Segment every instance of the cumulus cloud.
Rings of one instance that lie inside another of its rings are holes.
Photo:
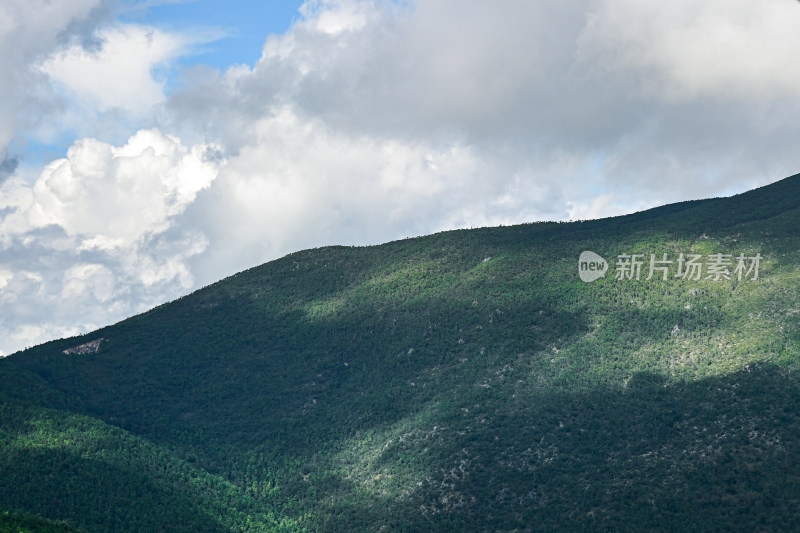
[[[65,0],[57,2],[42,0],[6,0],[0,6],[0,70],[3,74],[0,80],[0,153],[4,150],[19,128],[30,128],[37,124],[50,112],[57,108],[57,104],[47,90],[45,76],[31,68],[39,59],[58,47],[66,35],[85,36],[81,22],[104,20],[108,15],[101,0]]]
[[[163,30],[142,24],[122,23],[113,19],[127,5],[115,0],[9,0],[0,4],[0,71],[4,72],[0,84],[0,154],[16,158],[28,143],[61,144],[78,136],[99,136],[116,142],[128,137],[131,132],[144,126],[153,126],[155,107],[164,101],[168,72],[177,58],[194,52],[198,46],[218,39],[222,33],[213,29],[203,28],[180,32]]]
[[[199,191],[209,186],[218,171],[217,149],[208,145],[197,145],[190,148],[184,147],[176,137],[162,134],[159,130],[141,130],[123,146],[115,147],[91,138],[78,140],[69,150],[65,159],[55,161],[47,165],[33,187],[33,202],[21,215],[31,228],[56,225],[64,229],[68,236],[80,237],[79,247],[86,249],[109,249],[128,246],[147,235],[164,231],[171,217],[183,211]]]
[[[503,159],[514,171],[499,167],[485,179],[506,183],[523,168],[547,168],[554,159],[578,160],[571,173],[538,177],[559,185],[572,202],[590,202],[588,194],[576,199],[587,182],[611,189],[620,181],[657,203],[751,187],[792,173],[800,161],[788,139],[799,133],[786,110],[797,110],[800,67],[789,56],[795,48],[800,9],[792,2],[715,1],[702,4],[683,0],[666,5],[618,0],[588,0],[581,2],[514,2],[492,3],[433,0],[402,4],[344,0],[307,3],[306,14],[286,35],[268,37],[260,61],[251,68],[235,68],[221,76],[200,74],[169,100],[175,127],[199,128],[215,136],[232,152],[254,143],[253,125],[288,107],[302,120],[321,121],[336,134],[432,144],[456,140],[482,160]],[[620,205],[631,204],[631,198],[619,198]],[[561,216],[570,208],[563,202]]]
[[[165,79],[160,73],[179,55],[190,52],[193,45],[216,38],[207,31],[194,35],[173,33],[142,25],[114,23],[118,2],[99,0],[27,1],[11,0],[0,5],[0,191],[0,318],[0,349],[5,353],[48,338],[85,331],[151,306],[191,288],[194,278],[185,262],[208,246],[204,235],[190,228],[176,228],[175,220],[204,188],[209,186],[223,160],[215,147],[204,142],[186,146],[177,137],[154,129],[130,129],[138,123],[151,123],[155,107],[164,101]],[[65,156],[37,170],[25,164],[20,152],[29,141],[50,143],[75,133],[91,135],[74,142]]]
[[[582,52],[590,59],[614,70],[648,73],[639,89],[651,96],[675,102],[682,102],[708,97],[715,100],[744,98],[765,101],[785,97],[798,102],[797,88],[800,83],[800,68],[793,59],[793,52],[800,44],[797,26],[800,16],[796,3],[782,0],[768,0],[757,2],[716,0],[700,3],[680,0],[663,5],[631,0],[605,0],[592,14],[581,38]]]
[[[215,146],[206,144],[187,147],[176,137],[153,130],[141,130],[120,147],[88,138],[77,141],[69,150],[66,158],[49,163],[32,186],[17,177],[0,185],[0,307],[3,316],[15,318],[0,342],[0,350],[13,348],[12,342],[43,340],[25,337],[43,332],[87,330],[161,302],[163,298],[177,295],[193,286],[194,278],[187,264],[188,259],[206,249],[207,239],[196,230],[176,226],[176,220],[195,199],[198,193],[211,185],[224,161]]]
[[[136,117],[149,114],[154,106],[163,100],[165,79],[158,80],[153,77],[153,69],[183,53],[187,45],[185,36],[163,32],[147,26],[119,24],[101,29],[94,34],[96,41],[92,47],[86,47],[84,43],[77,41],[52,53],[39,65],[39,69],[57,83],[70,98],[74,98],[81,109],[102,112],[118,109]]]
[[[205,283],[297,249],[334,244],[366,244],[449,229],[541,219],[563,218],[558,190],[549,176],[578,172],[576,160],[565,157],[542,158],[540,167],[525,166],[505,159],[505,153],[483,154],[470,145],[454,139],[424,139],[419,142],[403,139],[343,133],[320,120],[303,118],[287,107],[259,120],[247,130],[251,140],[230,156],[213,185],[198,195],[181,220],[186,225],[199,229],[209,240],[209,248],[191,261],[199,280]]]

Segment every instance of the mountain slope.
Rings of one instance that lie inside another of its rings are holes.
[[[681,203],[613,219],[455,231],[364,248],[332,247],[296,253],[236,275],[166,305],[88,335],[44,344],[0,361],[0,509],[31,513],[93,531],[170,530],[174,531],[369,530],[741,530],[785,530],[794,526],[800,495],[800,476],[790,467],[800,459],[799,366],[800,176],[734,197]],[[680,254],[701,256],[707,263],[717,253],[730,255],[729,280],[675,278]],[[578,276],[578,256],[588,249],[607,259],[606,277],[585,284]],[[645,260],[640,279],[615,279],[616,261],[636,253]],[[737,256],[760,257],[759,276],[734,274]],[[672,261],[666,281],[658,270],[647,281],[649,254]]]

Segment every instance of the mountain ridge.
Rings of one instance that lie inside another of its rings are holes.
[[[497,531],[682,529],[781,530],[791,526],[800,494],[800,477],[790,473],[792,461],[800,460],[797,375],[800,338],[798,323],[800,174],[733,197],[683,202],[610,219],[450,231],[368,247],[335,246],[301,251],[236,274],[176,300],[87,335],[48,342],[0,360],[0,423],[0,508],[68,522],[89,531],[163,529],[176,531],[423,530]],[[633,253],[677,258],[679,254],[764,256],[759,279],[616,279],[612,258]],[[607,276],[588,284],[578,279],[578,255],[590,249],[610,261]],[[103,339],[94,353],[64,355],[63,351]],[[41,481],[56,478],[68,480],[69,492]],[[119,519],[102,511],[127,507]]]

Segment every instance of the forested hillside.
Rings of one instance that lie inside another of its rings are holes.
[[[0,530],[15,531],[12,520],[33,520],[30,531],[397,531],[784,531],[796,528],[800,506],[800,328],[800,175],[735,197],[680,203],[614,219],[452,231],[370,247],[331,247],[299,252],[235,275],[178,300],[85,336],[50,342],[0,360],[0,512]],[[606,275],[588,283],[579,278],[579,255],[592,251],[607,261]]]

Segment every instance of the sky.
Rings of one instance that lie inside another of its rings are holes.
[[[451,229],[614,216],[678,201],[736,194],[800,172],[800,30],[800,3],[794,0],[572,0],[311,0],[307,1],[2,0],[0,16],[0,356],[52,339],[85,333],[166,302],[242,270],[298,250],[334,244],[367,245]]]

